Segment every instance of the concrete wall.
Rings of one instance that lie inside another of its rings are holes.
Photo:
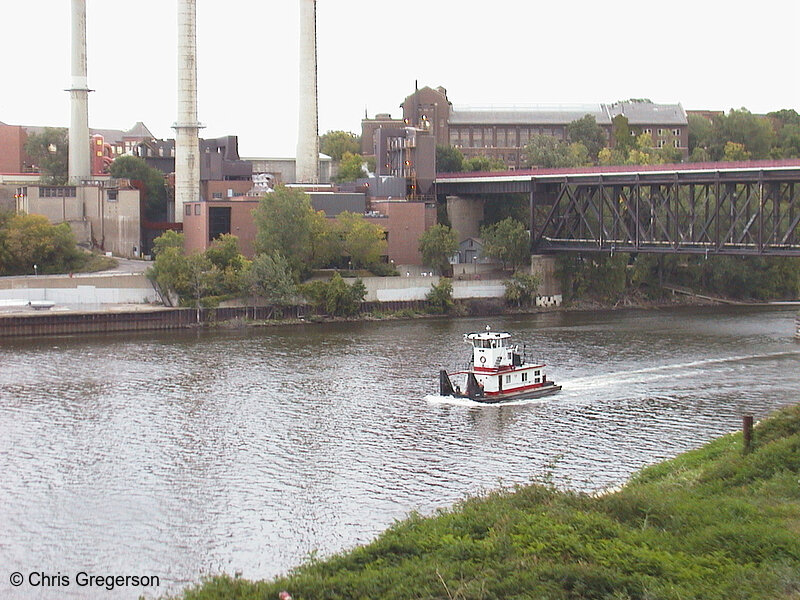
[[[142,274],[122,274],[98,276],[90,274],[38,276],[6,277],[0,278],[0,302],[19,300],[29,301],[34,300],[48,300],[60,305],[92,305],[105,304],[148,303],[158,302],[159,298],[150,281]]]
[[[52,223],[68,222],[72,225],[78,242],[86,243],[86,231],[75,224],[87,221],[90,225],[90,240],[101,249],[123,257],[135,257],[141,249],[140,193],[135,189],[119,189],[96,186],[27,186],[27,193],[18,208],[24,213],[44,215]],[[62,196],[51,196],[57,190]],[[49,191],[50,196],[44,194]]]
[[[540,277],[539,293],[545,296],[560,296],[562,293],[560,282],[557,276],[556,269],[556,257],[549,255],[533,255],[531,258],[531,274]]]
[[[362,280],[368,291],[364,301],[379,301],[383,302],[424,300],[434,285],[438,285],[441,277],[435,276],[425,277],[383,277],[366,278]],[[453,298],[458,299],[481,298],[499,298],[504,296],[505,288],[502,280],[468,281],[457,281],[453,282]]]
[[[459,243],[465,239],[471,237],[476,238],[480,237],[479,223],[484,219],[484,205],[482,200],[470,198],[463,198],[456,196],[447,196],[447,213],[453,230],[457,231],[457,240]]]

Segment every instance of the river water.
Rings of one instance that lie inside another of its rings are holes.
[[[743,413],[759,417],[800,398],[800,348],[793,340],[795,308],[716,307],[538,314],[490,319],[494,330],[507,330],[550,363],[548,376],[565,387],[557,396],[506,405],[483,405],[437,397],[438,369],[466,363],[470,352],[461,334],[483,329],[487,319],[424,320],[279,327],[253,330],[65,337],[0,342],[0,566],[0,597],[106,597],[107,591],[77,587],[73,576],[80,571],[97,574],[158,575],[160,587],[115,589],[115,599],[174,592],[210,573],[241,573],[249,579],[282,574],[316,551],[322,556],[366,542],[413,510],[427,515],[480,491],[545,479],[567,488],[596,492],[621,484],[632,472],[739,428]],[[11,588],[11,571],[69,575],[71,586]]]

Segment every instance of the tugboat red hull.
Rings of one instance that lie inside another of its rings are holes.
[[[458,386],[453,386],[449,376],[445,370],[440,370],[440,395],[461,398],[466,398],[477,402],[488,403],[496,403],[516,400],[533,399],[553,394],[561,390],[562,386],[549,381],[526,389],[498,393],[484,392],[471,372],[467,374],[467,391],[462,393]]]

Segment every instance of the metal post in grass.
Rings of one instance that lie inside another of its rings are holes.
[[[743,453],[749,453],[751,449],[753,426],[753,415],[746,415],[742,417],[743,445]]]

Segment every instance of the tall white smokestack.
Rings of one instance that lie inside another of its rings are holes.
[[[318,101],[317,94],[316,16],[316,0],[300,0],[300,23],[299,82],[299,124],[296,163],[296,178],[298,183],[319,183]]]
[[[173,126],[176,131],[175,158],[175,220],[182,223],[184,219],[184,205],[189,202],[197,202],[200,198],[199,132],[201,126],[197,121],[197,76],[196,25],[196,0],[178,0],[178,120]]]
[[[85,179],[89,179],[91,175],[90,150],[90,140],[88,120],[88,92],[86,42],[86,0],[72,0],[71,7],[72,34],[71,39],[71,88],[69,89],[71,101],[71,116],[69,134],[68,174],[70,183],[76,184]]]

